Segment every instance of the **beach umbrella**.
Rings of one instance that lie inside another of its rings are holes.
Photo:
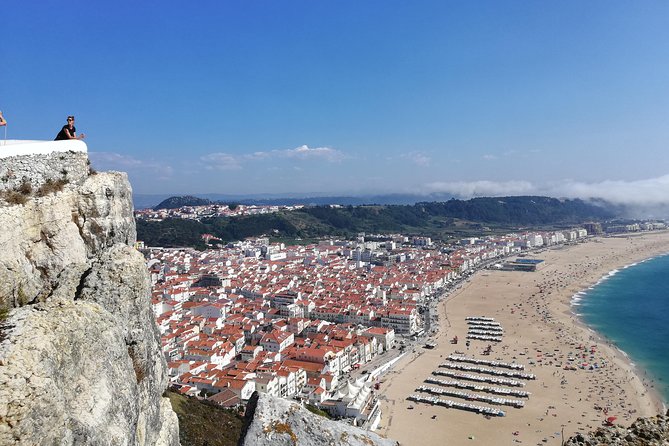
[[[611,416],[606,419],[607,423],[612,423],[617,420],[617,417],[615,416]]]

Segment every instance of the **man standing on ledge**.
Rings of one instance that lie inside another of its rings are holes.
[[[55,140],[84,139],[85,135],[83,133],[77,137],[76,133],[76,129],[74,125],[74,116],[67,116],[67,124],[62,127],[62,128],[56,137]]]

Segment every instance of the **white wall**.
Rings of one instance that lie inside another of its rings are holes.
[[[70,151],[81,152],[87,152],[87,146],[82,140],[43,141],[31,140],[0,140],[0,158],[4,158],[13,156],[17,156],[39,154],[46,154],[54,152],[66,152]]]

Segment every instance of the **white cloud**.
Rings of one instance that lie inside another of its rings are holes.
[[[596,183],[588,183],[570,180],[560,183],[552,185],[551,188],[562,196],[573,198],[573,197],[584,198],[601,198],[611,202],[619,204],[652,205],[665,204],[669,203],[669,174],[658,177],[633,181],[615,180],[607,180]]]
[[[247,154],[242,156],[243,158],[248,160],[263,159],[269,158],[270,154],[270,152],[266,152],[258,151],[259,152],[254,152],[250,154]]]
[[[111,170],[126,171],[134,173],[150,174],[157,179],[163,180],[170,179],[174,172],[174,168],[162,160],[146,160],[138,159],[128,155],[110,152],[89,152],[89,156],[95,169],[102,171]]]
[[[491,154],[486,154],[481,157],[485,160],[495,160],[499,158],[495,155]]]
[[[459,197],[466,198],[481,196],[527,195],[532,192],[533,187],[531,183],[526,181],[514,181],[500,182],[481,180],[480,181],[464,182],[465,181],[455,182],[434,182],[426,185],[429,192],[448,193]]]
[[[242,168],[239,157],[231,154],[220,152],[200,156],[200,160],[205,164],[205,169],[210,170],[238,170]]]
[[[305,159],[324,159],[330,162],[340,161],[345,158],[344,154],[340,151],[327,147],[321,147],[311,148],[306,145],[303,145],[293,149],[288,149],[274,150],[267,152],[256,152],[250,155],[249,154],[249,159],[269,158],[273,157]]]
[[[669,174],[658,177],[633,181],[617,180],[607,180],[599,182],[590,183],[572,180],[565,180],[544,184],[534,184],[528,181],[491,181],[483,180],[477,181],[435,182],[424,185],[426,192],[433,192],[446,193],[463,198],[483,196],[539,195],[563,198],[602,199],[616,204],[653,206],[669,204]]]
[[[406,159],[416,165],[420,166],[425,167],[429,166],[431,162],[431,158],[423,152],[414,151],[404,154],[400,155],[400,158]]]
[[[112,166],[129,168],[143,165],[143,161],[130,156],[111,152],[89,152],[89,156],[93,162],[99,163],[106,166]],[[110,169],[113,167],[106,167],[106,169]]]
[[[307,160],[308,159],[322,159],[331,162],[338,162],[345,158],[344,153],[335,149],[324,147],[310,148],[306,144],[293,149],[277,149],[269,151],[259,151],[251,153],[237,155],[223,152],[211,153],[199,158],[205,164],[205,168],[209,170],[238,170],[243,168],[243,164],[250,162],[277,158]]]

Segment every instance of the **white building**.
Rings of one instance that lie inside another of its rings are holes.
[[[366,379],[361,378],[354,382],[348,382],[337,391],[330,400],[324,402],[321,407],[332,415],[338,417],[353,418],[355,425],[371,424],[372,425],[377,423],[380,416],[380,408],[379,403],[372,390],[372,383],[363,381]]]

